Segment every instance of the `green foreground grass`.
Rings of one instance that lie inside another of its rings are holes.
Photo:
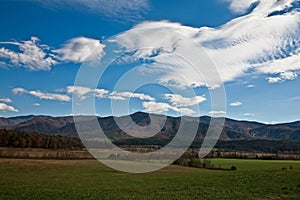
[[[226,199],[300,199],[300,161],[272,161],[250,160],[218,159],[211,160],[216,166],[225,167],[230,167],[233,165],[237,167],[237,171],[219,171],[191,168],[176,166],[171,166],[156,172],[144,174],[129,174],[116,171],[106,167],[96,160],[34,160],[12,159],[0,159],[0,199],[102,199],[206,199],[204,200]]]

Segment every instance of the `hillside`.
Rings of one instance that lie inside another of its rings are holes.
[[[225,141],[248,140],[256,140],[260,139],[267,140],[283,140],[300,141],[300,121],[289,123],[270,125],[256,122],[240,121],[226,118],[220,140]],[[4,118],[0,118],[0,129],[18,130],[30,132],[35,132],[45,134],[50,134],[75,137],[78,137],[74,122],[72,116],[61,117],[39,116],[20,116],[22,117]],[[190,127],[194,125],[199,119],[199,126],[195,141],[200,141],[205,137],[211,118],[207,116],[203,116],[198,119],[191,117],[183,117],[181,118],[168,116],[165,124],[162,124],[162,129],[154,136],[149,139],[160,141],[170,141],[175,135],[181,123],[184,123],[184,131],[188,132]],[[107,136],[115,141],[129,140],[134,138],[120,129],[114,120],[114,117],[106,117],[104,118],[98,117],[99,123]],[[131,115],[116,118],[124,124],[125,128],[134,132],[136,130],[131,128],[132,124],[126,124],[127,119],[130,118],[138,125],[142,127],[150,123],[150,119],[149,114],[140,112],[138,112]],[[151,115],[152,119],[160,123],[167,116],[157,115]],[[83,115],[84,123],[88,128],[89,124],[89,117]]]

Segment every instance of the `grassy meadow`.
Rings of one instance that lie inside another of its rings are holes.
[[[42,160],[20,159],[0,159],[0,199],[94,199],[203,199],[207,200],[224,199],[300,199],[300,161],[273,161],[251,160],[217,159],[213,159],[212,163],[217,166],[224,167],[229,167],[233,165],[237,167],[237,171],[222,171],[192,168],[177,166],[170,166],[157,172],[142,174],[131,174],[119,172],[109,168],[94,160]]]

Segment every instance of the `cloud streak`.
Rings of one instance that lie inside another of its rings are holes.
[[[0,102],[7,103],[11,103],[13,101],[11,99],[7,98],[0,98]]]
[[[250,116],[248,117],[255,116],[254,114],[250,113],[245,113],[242,115],[246,116]]]
[[[230,106],[234,107],[238,107],[242,105],[242,103],[238,101],[237,101],[230,103]]]
[[[69,86],[66,88],[66,92],[70,94],[72,94],[79,98],[83,100],[86,99],[87,95],[91,95],[91,94],[100,99],[107,98],[111,99],[112,100],[117,100],[121,101],[126,100],[132,98],[136,98],[142,100],[150,101],[154,101],[156,99],[148,95],[142,93],[124,92],[111,91],[113,92],[108,91],[108,90],[96,88],[97,89],[92,89],[87,87],[77,86]]]
[[[117,92],[113,91],[115,92],[110,93],[108,97],[115,100],[125,100],[131,98],[137,98],[141,100],[153,101],[156,99],[148,95],[146,95],[142,93],[123,92]]]
[[[174,111],[183,115],[190,115],[195,114],[195,111],[187,107],[196,105],[207,100],[204,96],[197,96],[192,98],[184,97],[178,94],[165,94],[163,97],[171,103],[156,102],[155,98],[149,95],[142,93],[127,92],[123,92],[111,91],[99,88],[93,89],[87,87],[79,86],[67,86],[66,88],[60,91],[67,93],[65,94],[60,94],[54,93],[42,92],[38,90],[29,90],[22,88],[15,88],[11,90],[14,95],[20,95],[27,94],[40,99],[47,100],[59,101],[63,102],[67,102],[71,101],[70,95],[74,95],[78,99],[85,100],[88,96],[93,95],[97,98],[102,99],[109,99],[117,101],[123,101],[135,98],[140,100],[145,111],[152,113],[161,113],[169,111]],[[34,104],[34,106],[40,106],[39,102]]]
[[[53,0],[49,1],[35,0],[35,1],[40,3],[44,6],[56,9],[62,9],[69,8],[85,12],[87,12],[103,16],[110,20],[122,22],[127,21],[137,21],[141,20],[144,13],[149,10],[149,4],[148,0],[112,0],[106,1],[108,0],[95,0],[91,1],[83,0]]]
[[[210,111],[209,114],[214,116],[217,115],[217,116],[220,115],[222,116],[226,114],[226,112],[225,111],[221,111],[215,110],[217,111]]]
[[[0,111],[9,111],[14,112],[18,112],[20,111],[12,106],[10,106],[4,103],[0,103]]]
[[[38,90],[30,90],[30,91],[23,88],[14,88],[12,91],[13,94],[16,95],[28,94],[38,98],[41,99],[47,100],[60,101],[64,102],[68,102],[72,99],[67,95],[63,94],[50,93],[46,92],[42,92]]]
[[[72,99],[67,95],[62,94],[48,93],[43,92],[36,90],[38,91],[28,91],[28,95],[29,94],[40,99],[50,100],[66,102],[68,102]]]

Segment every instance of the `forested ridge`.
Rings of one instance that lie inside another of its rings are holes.
[[[80,139],[79,138],[67,137],[57,135],[45,134],[41,134],[32,132],[28,132],[16,130],[12,130],[0,129],[0,147],[4,147],[25,148],[32,148],[55,149],[81,149],[83,148],[83,144],[82,144]]]

